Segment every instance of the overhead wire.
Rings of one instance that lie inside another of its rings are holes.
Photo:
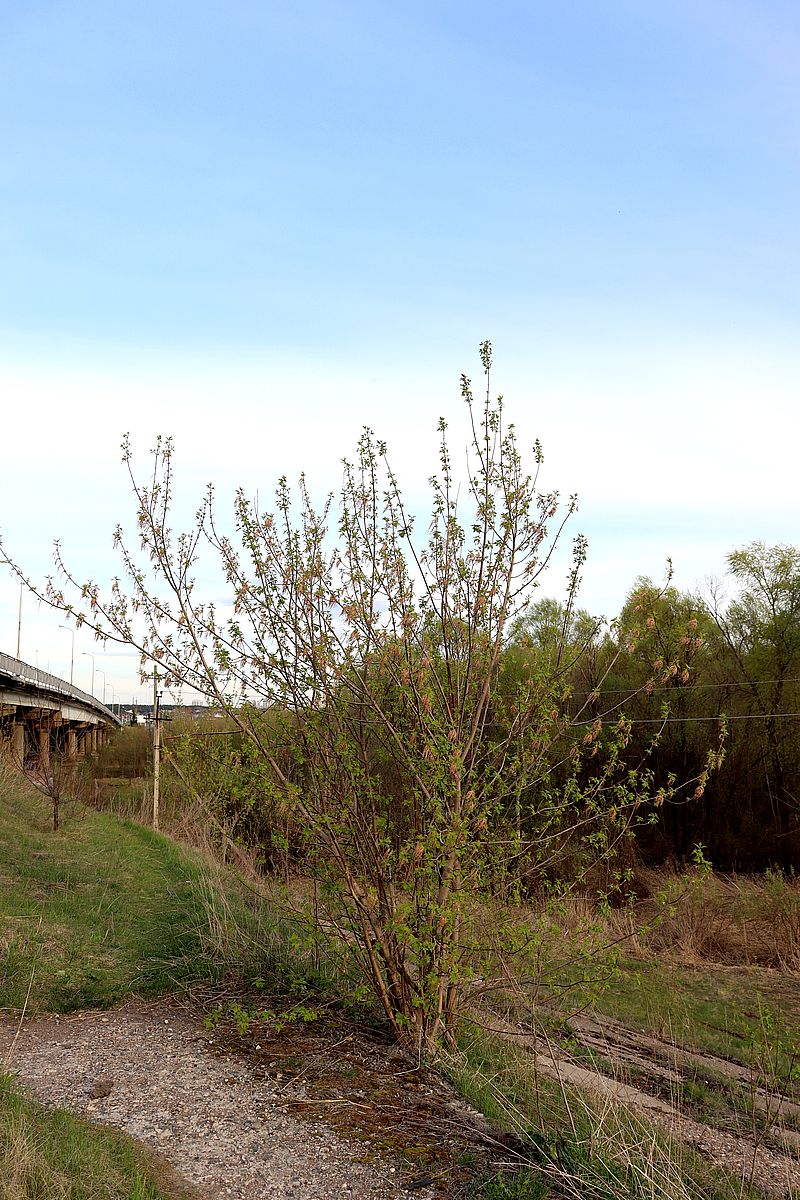
[[[645,718],[627,718],[626,723],[630,725],[651,725],[684,724],[710,722],[727,723],[774,719],[800,719],[800,712],[791,712],[787,713],[771,713],[689,716],[674,717],[668,716]],[[167,735],[162,738],[164,742],[181,740],[186,738],[197,739],[219,736],[240,736],[243,732],[237,728],[233,730],[201,730],[179,734]],[[568,729],[594,725],[599,718],[594,718],[568,722]],[[605,724],[611,724],[610,720],[606,719]]]

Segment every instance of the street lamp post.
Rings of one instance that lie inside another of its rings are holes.
[[[19,606],[16,655],[18,661],[20,657],[21,637],[22,611],[23,585],[21,582],[20,585]]]
[[[95,656],[90,652],[82,652],[83,656],[87,656],[91,658],[92,662],[92,668],[91,695],[94,696],[95,667]]]
[[[70,678],[70,687],[73,687],[74,665],[74,631],[70,626],[59,625],[58,627],[65,630],[71,634],[72,641],[71,646]]]
[[[102,702],[105,706],[106,682],[106,678],[105,673],[102,669],[97,669],[96,673],[103,676],[103,687]]]

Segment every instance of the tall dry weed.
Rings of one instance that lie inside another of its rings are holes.
[[[790,974],[800,974],[800,878],[777,871],[766,873],[757,885],[760,896],[759,910],[762,923],[771,936],[775,957],[774,965]]]
[[[689,963],[715,963],[732,966],[764,966],[795,974],[800,973],[800,878],[771,870],[760,876],[722,875],[701,869],[681,873],[651,869],[640,872],[649,895],[624,917],[636,931],[630,946],[638,946],[642,953],[670,957]]]

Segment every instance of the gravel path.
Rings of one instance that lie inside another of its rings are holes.
[[[160,1004],[28,1021],[19,1032],[8,1019],[0,1021],[0,1057],[43,1106],[60,1107],[127,1131],[167,1160],[183,1180],[197,1188],[201,1196],[237,1200],[331,1200],[351,1196],[364,1200],[394,1200],[411,1195],[432,1200],[434,1189],[402,1185],[399,1165],[372,1155],[369,1163],[357,1160],[365,1152],[357,1143],[349,1144],[323,1125],[301,1122],[291,1115],[270,1080],[258,1076],[247,1063],[236,1057],[209,1052],[209,1035],[190,1014]]]

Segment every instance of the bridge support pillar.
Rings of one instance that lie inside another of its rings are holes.
[[[25,724],[21,721],[14,721],[11,730],[11,753],[14,763],[20,768],[24,766],[25,750]]]
[[[93,726],[89,732],[90,744],[90,752],[93,756],[97,753],[98,747],[98,734],[97,727]]]
[[[78,736],[74,727],[69,726],[67,733],[67,759],[74,760],[78,755]]]
[[[39,755],[39,766],[41,773],[48,776],[50,769],[50,721],[46,718],[41,720],[38,729]]]

